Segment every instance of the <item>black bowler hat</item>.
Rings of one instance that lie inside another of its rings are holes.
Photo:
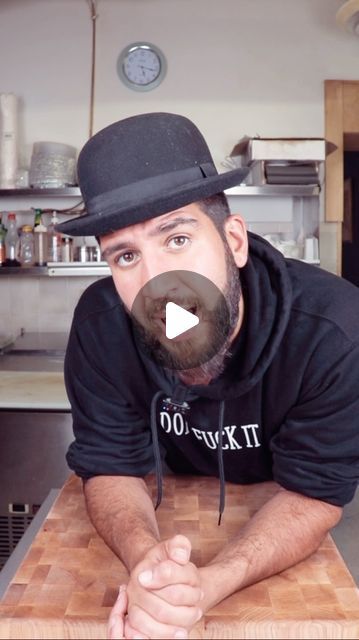
[[[75,236],[90,235],[100,236],[166,213],[220,192],[241,182],[248,171],[247,167],[218,174],[206,142],[197,127],[187,118],[176,114],[156,112],[130,117],[112,124],[97,133],[84,145],[78,159],[78,179],[86,210],[86,214],[57,225],[57,229],[63,233]]]

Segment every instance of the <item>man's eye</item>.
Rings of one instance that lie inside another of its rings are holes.
[[[116,261],[119,266],[125,266],[123,267],[129,266],[133,264],[136,258],[135,253],[131,251],[127,251],[116,258]]]
[[[168,245],[169,246],[173,248],[180,248],[184,246],[189,242],[189,238],[186,236],[180,235],[176,235],[178,236],[173,237],[169,240]]]

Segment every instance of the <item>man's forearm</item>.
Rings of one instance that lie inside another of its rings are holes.
[[[301,561],[315,551],[329,530],[340,520],[342,509],[281,488],[251,519],[208,565],[200,569],[204,594],[203,609],[207,610],[226,597],[247,586],[277,573]],[[160,539],[154,509],[144,481],[138,478],[98,476],[86,481],[84,489],[89,515],[96,529],[106,542],[121,559],[130,571]]]
[[[258,581],[280,572],[306,558],[316,550],[329,530],[340,520],[342,509],[280,488],[277,494],[265,504],[243,528],[239,533],[207,566],[200,569],[205,596],[204,606],[206,610],[234,592]]]
[[[145,483],[141,478],[121,476],[95,476],[84,483],[84,491],[88,512],[92,522],[98,532],[108,545],[121,559],[129,571],[138,563],[148,550],[154,546],[160,539],[153,505]]]

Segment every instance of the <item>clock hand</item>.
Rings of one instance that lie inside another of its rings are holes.
[[[156,69],[142,65],[139,65],[139,66],[142,70],[144,69],[152,71],[156,71],[154,70]]]

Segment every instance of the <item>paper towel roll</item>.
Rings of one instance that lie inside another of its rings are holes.
[[[1,93],[0,96],[0,188],[15,188],[18,165],[18,100],[16,95],[11,93]]]

